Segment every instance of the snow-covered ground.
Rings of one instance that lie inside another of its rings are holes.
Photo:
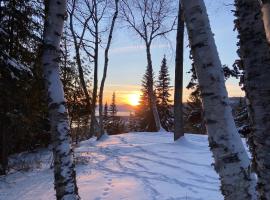
[[[77,166],[76,168],[79,192],[83,200],[181,200],[218,200],[223,198],[219,190],[219,182],[218,177],[211,165],[213,161],[208,146],[207,136],[187,134],[177,142],[173,142],[172,134],[168,133],[129,133],[116,136],[109,136],[98,142],[92,139],[87,141],[81,142],[79,146],[75,149]],[[51,200],[55,199],[55,193],[53,187],[53,171],[49,168],[51,155],[47,151],[43,151],[38,153],[42,161],[38,169],[31,170],[27,172],[14,172],[5,177],[0,177],[0,200]]]

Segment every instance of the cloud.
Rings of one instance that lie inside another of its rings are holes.
[[[145,46],[143,45],[133,45],[129,46],[126,46],[114,48],[111,49],[111,54],[115,54],[130,53],[138,52],[143,51],[145,50]],[[150,47],[153,49],[159,49],[167,48],[171,47],[167,44],[154,44]]]

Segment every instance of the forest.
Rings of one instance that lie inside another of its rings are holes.
[[[98,200],[108,199],[113,200],[199,200],[270,200],[270,41],[270,0],[67,0],[0,0],[0,185],[0,200],[54,200],[77,200],[81,199]]]

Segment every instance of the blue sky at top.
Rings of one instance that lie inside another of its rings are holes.
[[[122,24],[118,21],[118,26],[114,34],[113,42],[110,53],[109,62],[108,77],[106,83],[105,97],[107,101],[110,101],[110,97],[113,91],[116,91],[120,102],[123,102],[128,94],[139,92],[142,77],[145,71],[146,65],[146,55],[143,41],[131,30],[127,30],[126,28],[119,28]],[[232,0],[223,1],[219,0],[205,0],[208,11],[210,22],[222,64],[226,64],[231,66],[238,57],[236,53],[237,47],[236,48],[237,38],[236,40],[237,33],[233,31],[234,26],[233,22],[234,18],[232,11],[234,9]],[[171,85],[173,85],[174,79],[174,68],[175,46],[175,42],[176,32],[171,32],[168,37],[170,41],[163,39],[156,39],[152,48],[152,57],[155,74],[158,75],[158,72],[162,58],[166,54],[171,77]],[[243,94],[238,85],[238,80],[229,80],[227,83],[227,88],[230,96],[242,96]],[[185,47],[184,66],[184,85],[187,85],[190,78],[189,74],[185,73],[190,69],[191,63],[189,59],[189,48]],[[185,46],[189,45],[188,44],[187,34],[185,32]],[[102,74],[103,63],[101,60],[100,71],[100,78]],[[185,100],[189,94],[185,89]],[[99,59],[103,59],[102,53]]]

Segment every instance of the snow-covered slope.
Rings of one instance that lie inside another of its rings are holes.
[[[77,167],[76,167],[79,192],[83,200],[174,200],[216,200],[223,199],[219,189],[219,182],[218,177],[211,165],[213,161],[209,150],[206,136],[186,134],[184,138],[175,143],[170,133],[130,133],[116,136],[109,136],[98,142],[91,140],[81,142],[79,146],[75,149],[76,155]],[[0,178],[0,200],[14,200],[18,199],[23,200],[53,200],[55,194],[53,188],[53,173],[48,164],[44,167],[28,172],[17,172]],[[49,158],[45,152],[44,158]]]

